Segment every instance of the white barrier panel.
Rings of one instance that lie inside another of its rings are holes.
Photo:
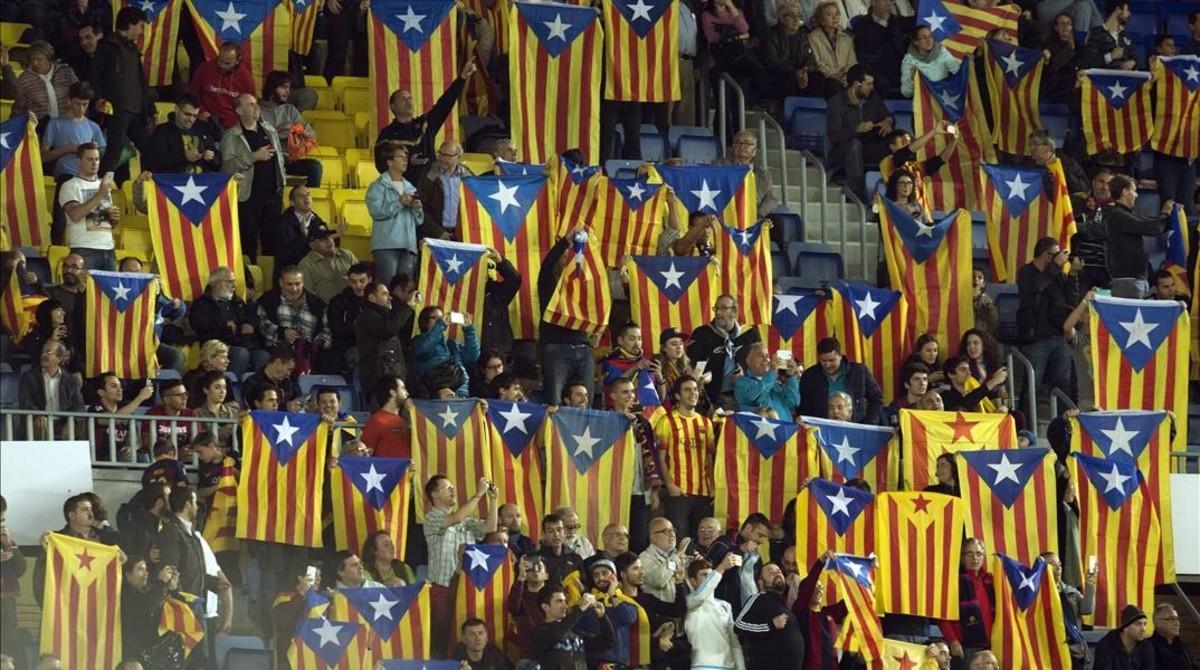
[[[1172,493],[1172,504],[1174,527],[1174,540],[1176,571],[1178,575],[1200,575],[1200,529],[1200,523],[1196,523],[1196,517],[1200,509],[1200,474],[1170,474]]]
[[[62,509],[63,502],[70,496],[93,489],[90,444],[86,441],[5,441],[0,444],[0,492],[7,502],[6,523],[14,541],[19,545],[37,545],[41,534],[48,530],[58,530],[65,525]]]

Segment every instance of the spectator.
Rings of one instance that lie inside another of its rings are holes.
[[[332,297],[329,302],[328,311],[332,342],[331,351],[332,364],[340,364],[340,372],[349,379],[359,366],[359,352],[356,346],[355,325],[356,319],[367,304],[367,300],[365,291],[372,278],[370,274],[372,269],[369,263],[361,262],[350,266],[346,273],[346,288]]]
[[[190,93],[183,93],[175,100],[175,110],[169,113],[165,123],[158,124],[149,140],[150,151],[143,155],[143,163],[149,171],[168,173],[189,173],[214,172],[220,169],[222,161],[218,144],[220,133],[219,127],[208,121],[199,121],[200,105],[198,98]]]
[[[823,90],[825,97],[835,96],[838,90],[854,85],[854,81],[850,74],[850,70],[857,62],[853,38],[842,29],[841,10],[837,1],[820,2],[813,14],[814,29],[808,35],[809,43],[821,78],[819,90]],[[817,75],[812,73],[810,79]]]
[[[947,495],[960,496],[957,464],[954,455],[943,453],[936,458],[935,465],[935,483],[925,486],[923,490]]]
[[[167,417],[156,422],[153,430],[148,423],[144,424],[143,445],[149,445],[161,439],[165,439],[178,446],[184,446],[189,442],[193,433],[200,429],[195,423],[181,420],[187,418],[193,418],[198,416],[194,409],[188,407],[189,392],[182,381],[177,379],[167,379],[160,382],[158,391],[161,403],[152,406],[144,415],[148,417]],[[147,448],[143,446],[143,453]]]
[[[236,110],[236,99],[243,94],[253,94],[257,91],[249,67],[242,61],[240,45],[234,42],[224,42],[213,59],[200,63],[194,70],[189,85],[189,92],[200,101],[200,118],[206,121],[211,117],[225,130],[238,125],[240,115]]]
[[[691,556],[706,556],[714,542],[722,535],[722,525],[720,520],[713,517],[707,517],[700,522],[696,536],[696,540],[690,547],[688,554]]]
[[[274,71],[266,76],[261,103],[261,114],[264,123],[273,127],[283,143],[286,137],[287,153],[285,165],[285,174],[304,177],[309,188],[320,187],[323,174],[321,162],[305,156],[317,146],[317,134],[308,122],[304,120],[296,104],[291,103],[292,81],[288,72]]]
[[[421,236],[439,239],[459,239],[458,230],[459,190],[463,177],[473,175],[472,171],[461,162],[463,151],[462,145],[456,141],[448,139],[442,143],[437,152],[437,159],[417,183],[418,199],[424,210],[424,222],[420,230]]]
[[[335,588],[339,590],[366,588],[382,588],[383,584],[370,578],[360,557],[351,551],[342,550],[336,553],[332,565],[337,576]]]
[[[929,370],[928,382],[931,389],[945,381],[945,376],[942,370],[942,363],[940,359],[940,348],[936,336],[930,333],[924,333],[917,338],[913,352],[905,361],[905,365],[921,364]]]
[[[54,412],[82,412],[85,408],[81,392],[81,384],[79,377],[66,371],[63,366],[67,363],[69,355],[65,346],[57,340],[49,340],[42,347],[39,359],[39,365],[25,370],[20,374],[18,397],[20,409]],[[47,423],[46,416],[34,416],[32,422],[37,433],[44,433]],[[62,429],[62,421],[58,427]]]
[[[900,378],[901,390],[885,411],[887,425],[894,427],[898,425],[899,409],[914,409],[918,406],[920,399],[928,390],[928,368],[919,363],[905,365],[901,372]]]
[[[64,50],[64,60],[75,73],[77,77],[82,74],[86,78],[90,76],[99,44],[111,22],[91,22],[80,25],[77,30],[74,43]]]
[[[712,373],[700,374],[687,356],[686,347],[689,336],[673,327],[668,327],[659,335],[660,351],[652,359],[657,365],[657,388],[659,397],[665,401],[664,407],[670,408],[668,389],[681,377],[688,376],[698,379],[701,383],[701,397],[698,407],[702,412],[707,413],[711,407],[711,403],[705,394],[703,385],[710,379]]]
[[[296,351],[297,361],[302,373],[312,368],[318,356],[331,345],[331,335],[327,319],[325,303],[316,295],[305,288],[305,276],[297,267],[291,266],[281,271],[277,289],[266,292],[258,302],[257,313],[264,340],[268,347],[274,348],[280,345],[286,345]]]
[[[829,99],[827,113],[827,137],[830,143],[831,166],[844,172],[847,186],[862,200],[868,200],[865,188],[865,166],[877,164],[888,153],[887,135],[892,132],[894,120],[884,104],[882,98],[874,92],[874,77],[863,66],[854,66],[845,74],[846,88]],[[837,7],[827,4],[822,7]]]
[[[1090,27],[1080,59],[1080,69],[1098,68],[1128,70],[1135,69],[1137,65],[1132,41],[1124,28],[1132,16],[1129,0],[1106,0],[1103,24]]]
[[[940,621],[939,626],[949,645],[951,656],[960,660],[951,662],[957,665],[963,660],[972,658],[975,653],[991,646],[991,632],[995,611],[995,592],[992,574],[986,570],[984,545],[981,539],[971,538],[963,543],[959,587],[960,612],[959,621]]]
[[[306,286],[324,302],[328,302],[336,295],[347,287],[347,273],[359,261],[350,250],[336,245],[335,241],[341,234],[320,222],[309,226],[307,234],[308,245],[310,250],[297,266],[306,281]]]
[[[977,382],[982,383],[987,380],[990,374],[1003,365],[998,344],[990,334],[978,328],[972,328],[963,333],[960,342],[959,355],[967,359],[970,366],[971,375]]]
[[[107,141],[99,172],[107,173],[116,169],[119,165],[128,140],[133,142],[140,154],[145,155],[150,148],[148,142],[156,116],[139,47],[148,19],[142,9],[128,5],[117,12],[114,32],[104,37],[98,45],[89,80],[95,89],[97,110],[111,105],[111,115],[105,128]]]
[[[871,0],[868,13],[853,18],[850,24],[850,31],[853,35],[856,61],[876,73],[877,85],[886,95],[894,95],[899,91],[900,73],[900,64],[906,51],[909,36],[904,26],[905,21],[893,9],[891,0]]]
[[[1047,568],[1054,576],[1062,607],[1062,613],[1067,643],[1072,660],[1073,667],[1084,667],[1087,660],[1091,655],[1091,651],[1083,635],[1082,615],[1093,613],[1095,604],[1097,575],[1097,570],[1089,571],[1084,581],[1084,593],[1068,583],[1063,579],[1062,561],[1055,552],[1045,552],[1040,556],[1047,563]]]
[[[310,231],[320,227],[327,227],[327,223],[313,211],[313,199],[308,186],[301,184],[292,188],[289,197],[290,206],[282,213],[280,222],[274,229],[278,237],[275,242],[275,268],[277,272],[288,265],[297,265],[309,252],[308,236]]]
[[[651,663],[649,667],[655,670],[689,666],[691,647],[684,632],[678,628],[678,624],[687,614],[686,600],[688,589],[685,579],[686,569],[683,562],[679,562],[670,577],[668,589],[663,592],[670,597],[664,601],[645,590],[646,571],[640,558],[634,553],[623,553],[614,561],[620,581],[620,592],[635,602],[645,612],[653,637],[650,641]]]
[[[908,172],[913,179],[914,190],[912,196],[921,207],[921,214],[926,221],[930,221],[929,200],[926,191],[925,179],[931,177],[941,169],[956,150],[958,139],[957,127],[943,119],[931,130],[914,139],[912,134],[906,129],[895,129],[885,135],[889,154],[880,161],[880,169],[884,177],[889,179],[889,193],[893,170],[903,170]],[[943,147],[940,153],[918,160],[916,153],[939,136],[942,135]],[[910,213],[914,206],[909,205]]]
[[[1017,283],[1020,300],[1017,317],[1019,339],[1025,354],[1033,364],[1036,382],[1070,392],[1071,352],[1062,335],[1062,326],[1078,299],[1078,285],[1075,277],[1063,271],[1068,256],[1055,238],[1047,237],[1036,242],[1033,260],[1018,271]]]
[[[201,375],[198,380],[196,393],[200,401],[195,407],[198,416],[204,418],[229,419],[235,419],[242,413],[238,403],[232,399],[232,395],[229,391],[229,382],[224,372],[210,371]],[[232,444],[233,427],[229,426],[220,426],[219,431],[220,442],[223,447],[230,448]]]
[[[589,384],[581,380],[572,380],[568,381],[562,392],[560,400],[562,406],[585,409],[591,407],[589,388]]]
[[[708,49],[709,60],[715,72],[731,75],[751,97],[757,97],[765,92],[760,84],[763,72],[763,65],[750,42],[750,28],[744,14],[732,0],[715,0],[707,4],[700,15],[701,27]]]
[[[853,398],[847,393],[843,391],[834,391],[827,396],[827,402],[824,416],[831,420],[847,422],[852,422],[854,403]]]
[[[271,628],[273,635],[276,658],[286,658],[288,648],[291,646],[295,631],[300,621],[305,618],[310,608],[309,592],[314,590],[320,595],[321,573],[319,567],[302,562],[293,566],[295,585],[293,590],[281,593],[275,597],[271,612]]]
[[[693,256],[712,257],[715,251],[714,244],[714,236],[721,234],[721,223],[716,215],[699,211],[689,213],[687,231],[680,230],[676,207],[669,207],[667,221],[657,241],[657,255]]]
[[[1154,647],[1147,639],[1147,616],[1133,604],[1124,606],[1120,615],[1119,626],[1109,631],[1095,647],[1094,670],[1151,670],[1156,668]]]
[[[75,73],[69,66],[55,61],[55,49],[47,42],[39,40],[30,44],[26,50],[28,61],[25,69],[18,77],[9,61],[9,52],[7,48],[0,50],[0,67],[5,85],[16,89],[10,119],[31,112],[40,126],[48,119],[68,113],[70,87],[78,81]]]
[[[716,589],[716,596],[725,601],[740,612],[745,604],[758,590],[756,580],[762,560],[759,551],[759,546],[768,541],[771,527],[769,519],[761,513],[752,513],[743,521],[740,529],[736,534],[720,537],[713,542],[705,558],[711,563],[715,561],[718,566],[723,562],[727,555],[734,554],[733,565],[738,569],[731,572],[724,572]]]
[[[646,370],[652,379],[657,379],[659,366],[650,358],[644,355],[642,332],[638,324],[627,322],[616,329],[615,347],[599,361],[599,366],[605,388],[618,378],[630,379],[637,383],[641,372]],[[604,401],[606,406],[611,404],[611,399],[605,392]]]
[[[790,422],[801,403],[800,387],[798,379],[801,369],[794,358],[783,359],[778,356],[771,358],[765,344],[759,341],[749,345],[743,352],[742,374],[737,376],[735,384],[735,398],[739,410],[762,413],[769,412],[778,420]]]
[[[990,295],[986,294],[986,276],[984,268],[976,267],[973,271],[973,309],[976,327],[982,332],[994,340],[997,336],[999,325],[999,315],[998,310]]]
[[[386,587],[398,587],[413,583],[415,579],[413,572],[406,564],[397,558],[395,543],[386,531],[378,530],[368,535],[362,548],[362,562],[367,578],[379,583]]]
[[[161,482],[149,482],[141,485],[141,489],[126,503],[121,505],[118,511],[120,527],[118,534],[119,546],[127,555],[138,556],[148,556],[155,547],[159,531],[165,518],[169,515],[169,496],[172,488],[169,484]]]
[[[734,627],[744,649],[748,668],[789,670],[797,666],[805,653],[804,638],[797,620],[786,604],[787,584],[779,565],[769,562],[759,570],[757,580],[758,592],[749,598],[735,621]]]
[[[508,546],[515,558],[519,559],[523,556],[536,552],[536,547],[530,537],[522,533],[522,514],[519,506],[511,503],[505,503],[498,508],[498,526],[507,530],[508,536]]]
[[[75,152],[82,143],[93,143],[103,152],[106,140],[102,130],[97,124],[86,116],[94,93],[90,83],[78,81],[70,85],[67,97],[67,104],[60,110],[60,115],[50,119],[46,126],[41,140],[43,165],[51,165],[57,182],[62,182],[79,174],[79,165]]]
[[[657,517],[649,522],[649,532],[650,544],[639,556],[640,562],[639,571],[643,573],[643,578],[640,588],[645,594],[665,603],[675,601],[677,576],[682,581],[684,565],[682,554],[687,548],[690,541],[685,537],[682,543],[677,545],[675,527],[667,517]]]
[[[837,391],[846,392],[853,400],[852,422],[878,425],[882,418],[882,391],[864,364],[847,361],[840,349],[840,343],[836,338],[828,337],[817,343],[818,365],[803,371],[799,378],[800,413],[807,416],[825,416],[827,397]]]
[[[112,9],[109,2],[77,2],[63,4],[63,12],[55,21],[47,22],[46,27],[43,31],[51,44],[59,51],[67,51],[77,39],[78,33],[83,28],[94,24],[111,25],[113,21]],[[75,72],[86,76],[88,70]]]
[[[418,320],[421,333],[413,339],[411,347],[411,370],[418,376],[431,397],[449,396],[468,397],[469,379],[467,368],[478,360],[480,350],[472,316],[468,314],[463,314],[464,322],[461,327],[464,339],[462,344],[445,336],[448,326],[440,307],[425,307],[420,314]]]
[[[62,528],[53,532],[71,537],[115,546],[117,538],[116,533],[102,533],[96,524],[95,508],[88,495],[81,493],[67,498],[63,505],[63,515],[66,523]],[[36,561],[34,572],[33,594],[38,604],[42,605],[46,571],[46,559],[44,553]],[[49,532],[42,534],[41,543],[44,549],[49,540]]]
[[[389,98],[389,107],[394,119],[380,131],[375,145],[390,141],[402,143],[414,147],[409,160],[411,172],[405,175],[411,181],[415,181],[414,176],[425,171],[433,155],[434,141],[461,96],[467,82],[475,73],[477,65],[471,60],[463,68],[459,76],[446,90],[428,111],[416,116],[412,94],[406,90],[395,90]]]
[[[34,324],[32,329],[26,334],[21,343],[22,347],[31,359],[39,356],[45,343],[49,341],[60,341],[66,348],[68,355],[68,371],[75,373],[79,372],[80,367],[76,354],[80,348],[71,339],[71,329],[66,320],[65,311],[56,300],[49,298],[37,305],[34,312]]]
[[[544,399],[551,403],[561,397],[569,380],[589,380],[594,378],[594,366],[589,333],[582,330],[565,328],[542,320],[540,326],[540,339],[542,358],[542,386]],[[567,251],[570,247],[573,233],[560,238],[545,255],[538,278],[540,308],[543,313],[556,289],[560,276],[569,259]],[[585,386],[590,396],[591,385],[590,381]]]
[[[615,564],[607,559],[599,559],[591,564],[588,571],[592,587],[590,594],[605,607],[605,617],[612,626],[615,640],[612,645],[593,645],[587,648],[588,667],[599,667],[608,663],[619,667],[628,667],[631,654],[631,635],[638,631],[639,619],[646,615],[638,605],[619,592],[620,583],[617,577]],[[596,617],[584,615],[575,628],[580,632],[589,635],[597,635],[602,625]]]
[[[541,557],[534,553],[524,555],[518,559],[518,573],[510,588],[507,598],[507,611],[515,623],[516,635],[515,643],[521,659],[534,659],[537,653],[532,641],[532,629],[542,622],[544,615],[539,602],[539,594],[548,582],[549,578],[545,563]],[[552,588],[562,588],[556,585]]]
[[[937,82],[957,73],[963,62],[953,55],[934,39],[931,28],[927,25],[921,24],[914,29],[912,43],[904,57],[901,64],[901,93],[906,97],[913,97],[918,71],[928,82]]]
[[[406,283],[392,294],[382,282],[371,282],[363,291],[366,300],[354,321],[355,340],[358,350],[358,372],[360,381],[365,389],[373,389],[380,377],[388,375],[402,377],[406,375],[407,336],[412,330],[413,310],[409,302],[412,297]]]
[[[1189,28],[1190,38],[1189,42],[1181,46],[1180,51],[1181,54],[1195,55],[1200,55],[1200,10],[1194,10],[1188,14],[1187,24]]]
[[[1175,204],[1170,200],[1163,202],[1160,216],[1156,219],[1145,219],[1137,215],[1133,210],[1138,195],[1136,181],[1119,174],[1111,180],[1110,189],[1114,196],[1113,206],[1105,215],[1105,226],[1107,230],[1106,254],[1113,296],[1140,299],[1150,294],[1146,271],[1148,260],[1142,237],[1156,237],[1165,232],[1169,224],[1169,216]]]
[[[564,519],[556,514],[552,513],[544,516],[541,522],[541,533],[538,554],[545,563],[549,578],[552,582],[562,584],[572,572],[579,572],[583,564],[582,558],[567,547]]]
[[[1175,277],[1169,270],[1158,270],[1154,275],[1153,293],[1148,298],[1158,300],[1171,300],[1182,302],[1190,309],[1190,304],[1191,300],[1189,295],[1179,292]]]
[[[723,670],[745,670],[745,663],[739,639],[735,633],[733,612],[729,602],[714,595],[729,569],[741,568],[734,553],[728,551],[714,569],[711,563],[703,558],[695,558],[688,564],[687,571],[688,584],[692,588],[686,600],[688,612],[683,625],[691,646],[691,668],[719,668]]]
[[[476,618],[469,618],[460,625],[460,634],[461,640],[451,654],[451,658],[462,662],[464,670],[513,670],[513,662],[493,644],[489,642],[487,625],[483,620]]]
[[[96,377],[98,403],[87,408],[88,413],[132,415],[140,405],[155,395],[152,383],[142,385],[135,397],[129,403],[123,404],[124,391],[121,381],[114,372],[103,372]],[[95,456],[98,461],[118,460],[133,461],[132,446],[129,442],[129,423],[125,421],[111,421],[99,420],[104,432],[98,434],[95,443]]]
[[[198,366],[184,374],[182,379],[189,393],[192,407],[198,406],[204,396],[201,392],[200,379],[210,373],[216,373],[223,376],[230,371],[230,347],[219,340],[207,340],[200,346]]]
[[[931,213],[917,195],[915,174],[904,168],[900,168],[893,172],[887,182],[885,196],[907,214],[917,220],[928,224],[932,222]],[[868,197],[875,194],[868,193]]]
[[[408,148],[399,143],[388,141],[375,145],[375,161],[381,175],[367,187],[366,198],[367,207],[372,219],[371,245],[372,257],[376,264],[376,273],[379,280],[386,283],[399,273],[415,277],[417,257],[417,231],[424,223],[425,214],[415,186],[404,177],[409,165]]]
[[[1045,99],[1060,103],[1073,104],[1078,111],[1079,95],[1075,86],[1080,65],[1081,52],[1078,46],[1075,31],[1075,22],[1069,13],[1063,12],[1053,16],[1053,23],[1043,44],[1044,50],[1050,53],[1044,67],[1041,82],[1041,94]],[[1045,15],[1039,6],[1038,15],[1041,20]]]
[[[567,551],[576,555],[581,559],[587,559],[595,555],[595,549],[582,528],[577,514],[571,506],[562,506],[553,510],[552,514],[562,520],[563,528],[563,548]]]
[[[484,348],[476,364],[470,377],[470,397],[481,398],[498,398],[498,390],[496,384],[497,379],[504,373],[504,358],[500,351],[494,349]]]
[[[661,507],[660,501],[662,482],[660,474],[659,456],[654,429],[642,413],[634,411],[636,394],[634,381],[626,378],[620,378],[610,384],[608,389],[611,400],[610,408],[616,412],[625,414],[631,422],[634,439],[639,449],[639,457],[634,459],[634,472],[630,487],[631,500],[629,518],[629,528],[620,528],[626,537],[617,540],[624,544],[621,554],[632,546],[635,551],[641,552],[649,543],[649,518],[652,511]],[[605,544],[609,543],[608,533],[610,529],[605,529],[603,539]]]
[[[261,397],[260,389],[267,388],[279,391],[278,403],[287,405],[287,411],[297,412],[302,411],[298,386],[295,381],[294,371],[297,366],[297,356],[293,348],[286,346],[278,346],[271,350],[267,363],[259,370],[243,380],[242,385],[243,397],[252,401]]]
[[[140,658],[157,643],[160,637],[159,624],[163,606],[168,594],[179,590],[179,574],[175,566],[166,564],[157,566],[155,578],[151,581],[146,559],[136,555],[130,555],[123,565],[124,579],[120,598],[121,614],[122,654],[124,658]]]
[[[268,384],[261,384],[248,390],[243,390],[243,396],[246,400],[248,405],[247,411],[257,410],[272,411],[279,411],[281,403],[281,393],[278,387]]]
[[[375,457],[411,458],[410,431],[403,413],[409,397],[402,378],[394,376],[385,376],[378,381],[375,396],[380,405],[379,410],[372,415],[364,427],[361,439]]]
[[[1056,172],[1061,172],[1065,178],[1067,193],[1079,193],[1088,191],[1089,183],[1086,173],[1075,160],[1064,154],[1057,154],[1054,141],[1045,129],[1032,131],[1028,139],[1030,158],[1025,164],[1042,168],[1046,171],[1043,178],[1044,184],[1043,192],[1052,196],[1058,191],[1058,186],[1054,180]]]
[[[655,422],[654,433],[662,464],[662,478],[667,497],[663,502],[666,514],[683,537],[688,537],[701,519],[711,514],[713,500],[711,463],[716,450],[714,429],[711,419],[695,410],[699,399],[699,381],[690,377],[680,377],[671,388],[672,409]]]
[[[252,94],[244,93],[236,98],[234,109],[238,119],[228,126],[221,140],[222,171],[242,175],[238,187],[238,211],[242,251],[251,258],[257,257],[260,235],[264,254],[273,255],[276,249],[274,241],[280,237],[276,227],[280,219],[282,189],[285,183],[284,156],[278,135],[272,126],[260,121],[260,107]]]
[[[63,259],[61,268],[62,282],[57,285],[48,287],[46,293],[48,297],[57,301],[65,311],[65,320],[69,325],[76,322],[76,309],[80,302],[80,297],[86,289],[87,273],[86,260],[80,255],[76,253],[70,253]]]
[[[1154,631],[1150,638],[1150,645],[1154,651],[1156,670],[1195,670],[1198,666],[1187,646],[1180,637],[1180,615],[1170,603],[1160,603],[1155,607],[1153,615]]]
[[[523,278],[511,261],[503,257],[494,249],[489,248],[486,257],[489,269],[495,267],[495,278],[489,278],[485,286],[483,313],[484,320],[481,345],[485,348],[508,352],[512,352],[514,348],[514,340],[509,311],[511,303],[516,297],[522,284]],[[517,354],[528,361],[531,355]]]
[[[586,649],[606,649],[615,644],[615,632],[612,624],[606,616],[606,607],[591,594],[584,594],[575,606],[568,608],[565,594],[561,586],[543,587],[539,593],[539,600],[544,620],[533,627],[531,635],[538,663],[542,670],[582,670],[588,667]],[[597,625],[591,632],[585,632],[576,626],[587,611],[593,609]]]
[[[997,658],[994,653],[989,650],[983,650],[971,655],[968,670],[1000,670],[1000,666]]]
[[[726,294],[718,297],[714,306],[714,317],[712,321],[696,329],[693,333],[687,348],[687,355],[698,371],[710,373],[710,380],[706,382],[706,396],[718,406],[729,411],[738,405],[734,398],[735,372],[741,349],[761,339],[758,330],[750,325],[742,326],[737,322],[738,306],[737,299],[731,295]]]
[[[754,160],[757,150],[757,140],[754,134],[747,130],[741,130],[733,136],[732,150],[728,159],[719,159],[715,164],[739,165],[750,167],[755,177],[756,191],[756,218],[763,218],[773,213],[779,208],[780,204],[773,193],[770,171]],[[804,45],[807,50],[807,41]]]
[[[66,241],[73,253],[82,257],[88,268],[97,270],[116,271],[115,245],[112,230],[119,222],[121,215],[120,209],[113,204],[111,193],[116,187],[115,183],[107,173],[104,179],[99,178],[101,155],[99,147],[91,143],[81,143],[74,152],[79,166],[79,174],[61,185],[58,198],[66,218]]]
[[[236,281],[232,271],[224,267],[217,267],[210,273],[204,294],[194,301],[189,312],[189,323],[198,340],[207,341],[218,341],[226,346],[228,359],[227,369],[239,377],[247,371],[260,369],[270,356],[262,347],[262,342],[258,332],[258,317],[254,308],[236,294]],[[211,368],[219,369],[220,348],[212,344],[208,360],[218,363]],[[202,347],[201,366],[204,367],[206,358]]]
[[[1086,291],[1092,287],[1109,288],[1111,283],[1107,268],[1107,254],[1106,250],[1107,230],[1104,220],[1106,212],[1112,205],[1110,186],[1111,181],[1115,175],[1109,168],[1100,167],[1092,175],[1090,192],[1077,194],[1072,197],[1072,206],[1077,225],[1078,231],[1070,240],[1071,251],[1083,260],[1084,266],[1080,274],[1081,290]]]

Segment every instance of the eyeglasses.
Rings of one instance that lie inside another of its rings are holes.
[[[439,151],[437,155],[444,157],[457,157],[462,155],[461,152],[455,153],[450,153]]]
[[[578,524],[572,524],[568,525],[564,524],[564,530],[569,531],[575,531],[582,527]]]
[[[81,264],[68,264],[63,266],[63,270],[83,270],[84,266]]]

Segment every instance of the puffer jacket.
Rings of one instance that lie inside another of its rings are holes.
[[[684,623],[684,629],[692,647],[691,668],[719,668],[725,670],[745,670],[745,663],[740,643],[734,631],[734,617],[730,604],[715,596],[716,587],[723,576],[714,569],[695,591],[687,596],[687,613]]]

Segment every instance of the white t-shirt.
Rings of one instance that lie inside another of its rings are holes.
[[[101,214],[102,210],[114,206],[110,196],[106,196],[99,207],[88,214],[81,220],[73,220],[64,212],[64,217],[67,224],[65,229],[67,246],[77,248],[111,250],[115,248],[111,224]],[[91,180],[75,177],[62,184],[59,199],[60,206],[72,202],[83,203],[92,198],[100,188],[101,181],[98,177]]]

